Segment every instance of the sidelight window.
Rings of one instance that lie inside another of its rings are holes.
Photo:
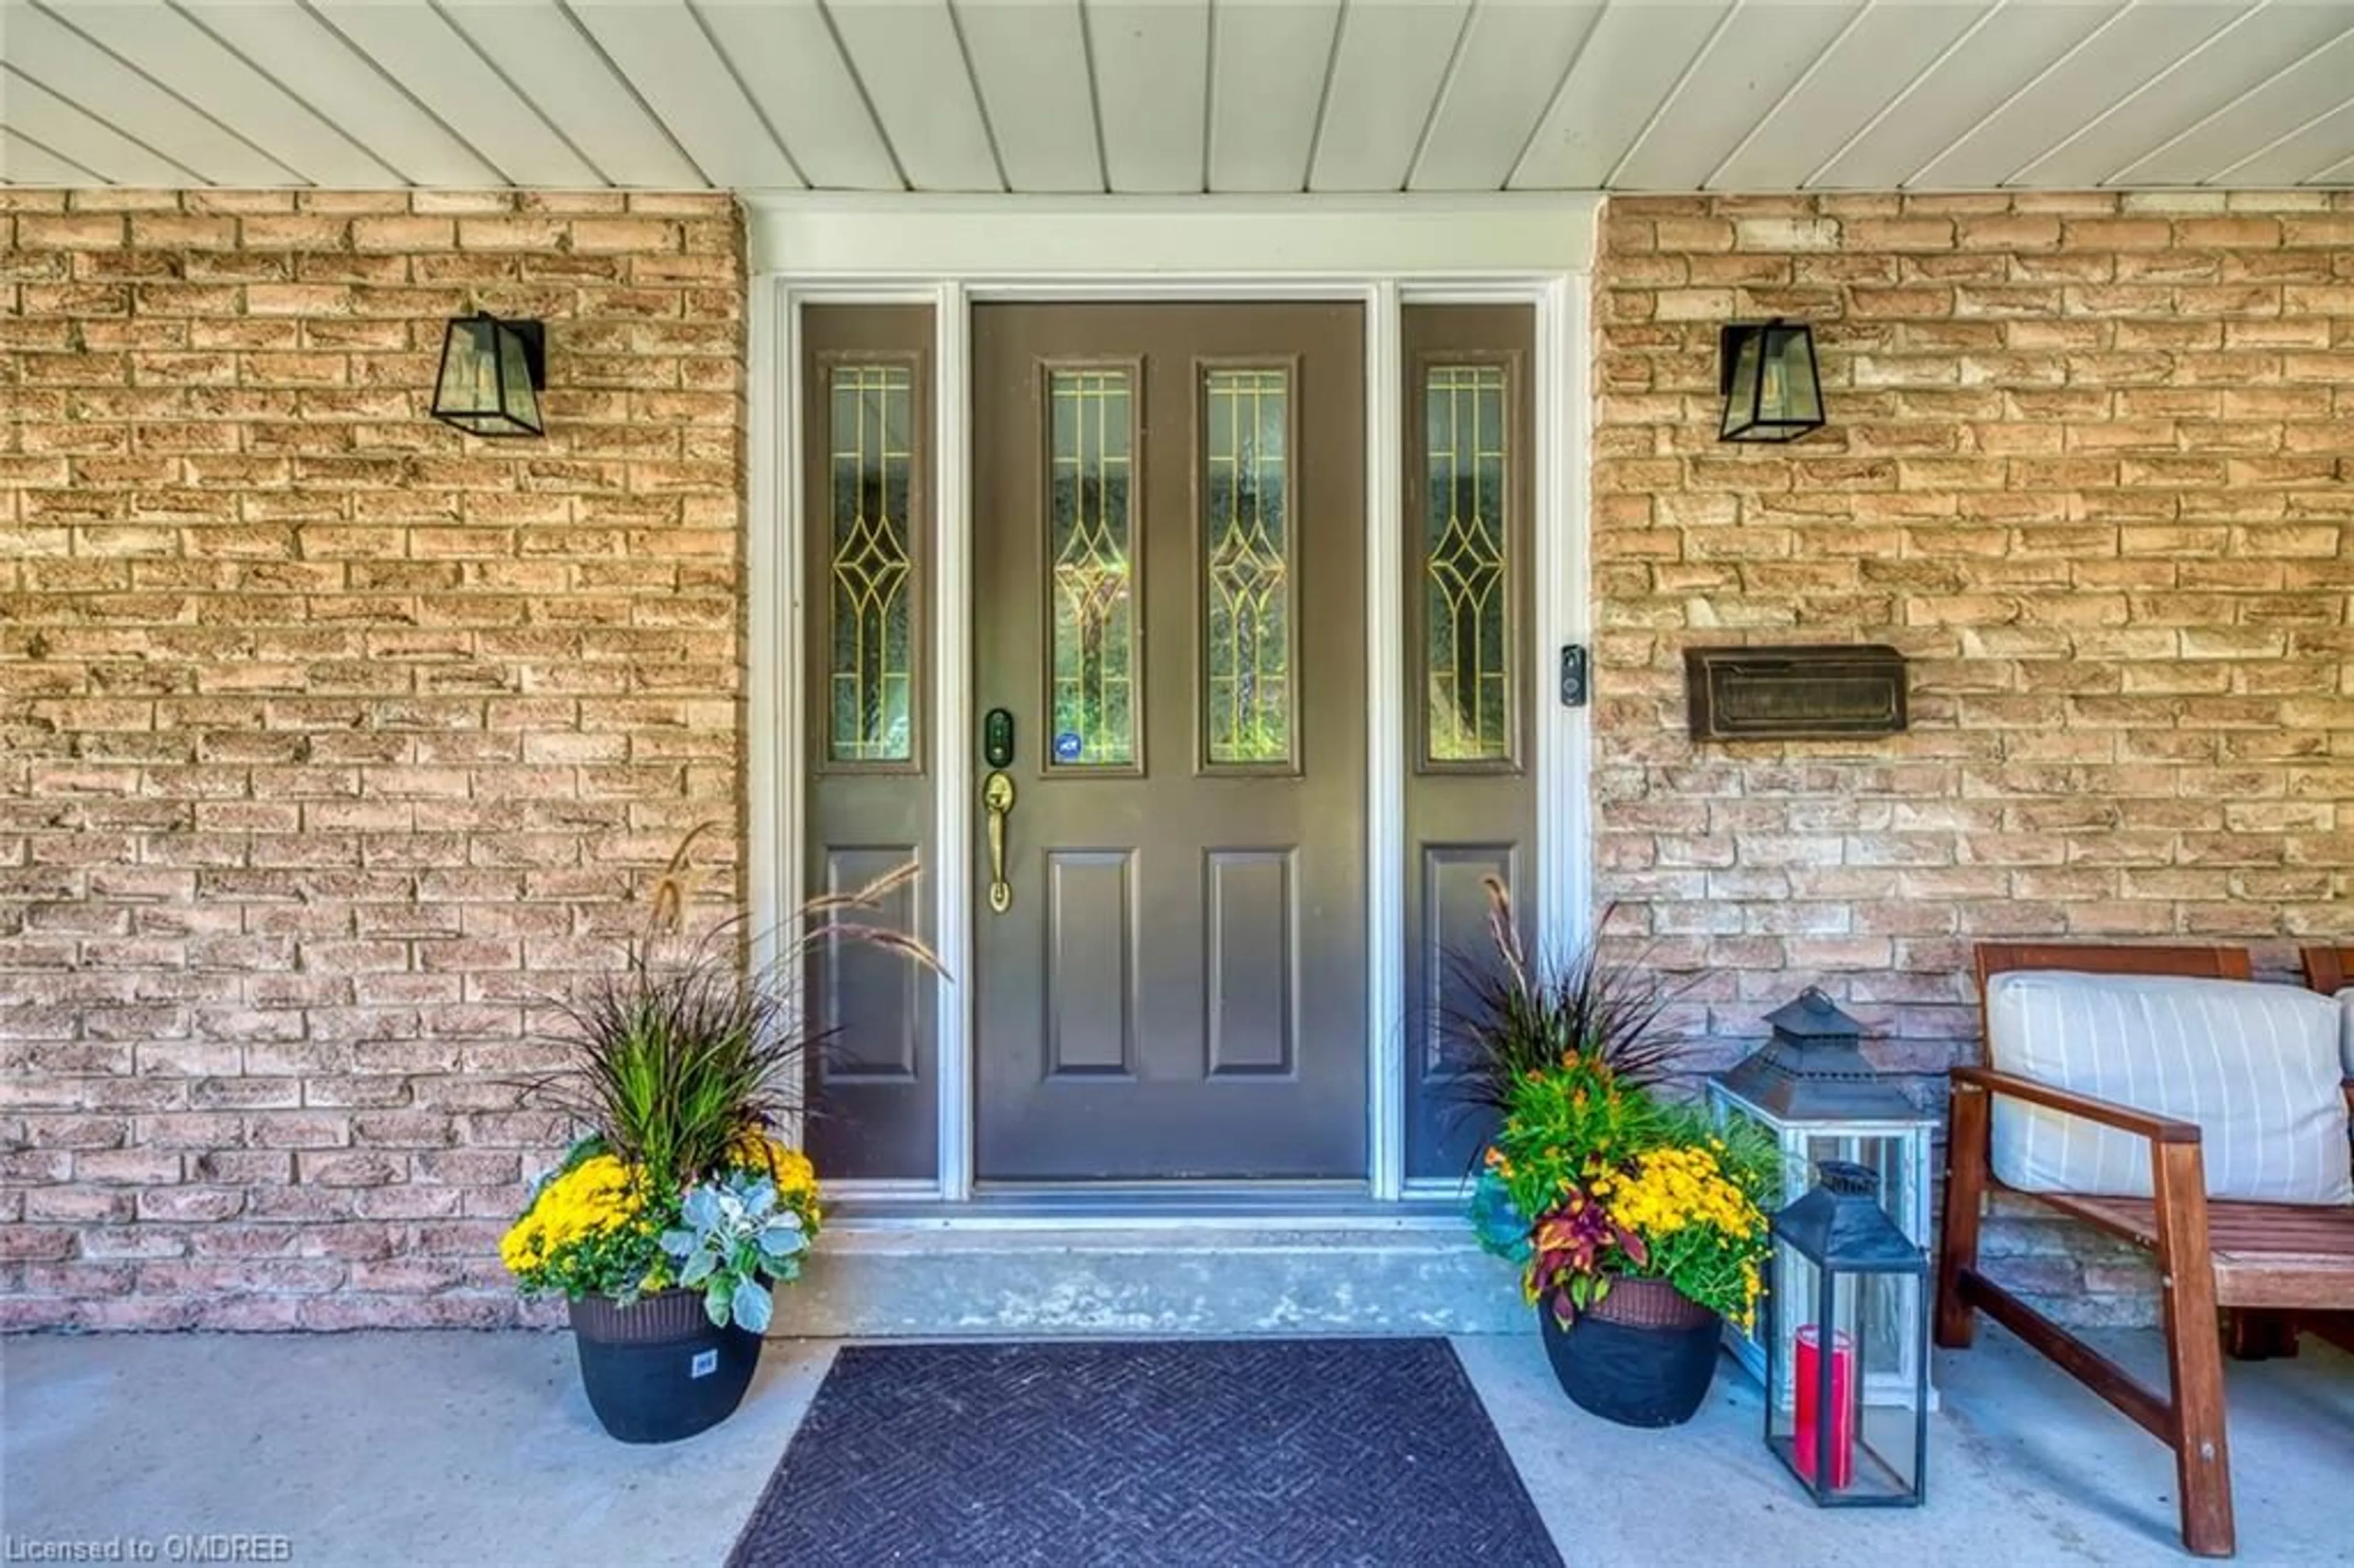
[[[1426,763],[1447,765],[1509,763],[1513,758],[1512,580],[1508,386],[1505,367],[1499,364],[1428,365],[1424,378],[1426,486],[1421,551]]]
[[[836,762],[904,762],[914,757],[914,624],[910,549],[915,457],[913,376],[905,365],[843,365],[832,366],[828,376],[828,498],[832,542],[827,566],[830,603],[829,758]]]

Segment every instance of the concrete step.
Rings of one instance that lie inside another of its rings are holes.
[[[771,1334],[857,1338],[1057,1335],[1222,1336],[1296,1333],[1405,1334],[1526,1333],[1533,1321],[1511,1267],[1480,1251],[1459,1213],[1438,1219],[1288,1223],[1268,1218],[1075,1223],[1066,1218],[970,1222],[840,1218],[829,1224],[796,1287],[780,1294]]]

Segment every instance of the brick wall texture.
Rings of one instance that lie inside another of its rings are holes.
[[[2207,193],[1617,199],[1607,207],[1596,294],[1595,571],[1598,621],[1598,870],[1622,952],[1691,976],[1693,1024],[1725,1056],[1760,1037],[1760,1014],[1816,981],[1872,1027],[1883,1065],[1930,1075],[1976,1049],[1969,948],[1978,938],[2194,939],[2250,943],[2265,971],[2287,979],[2297,941],[2354,937],[2354,201],[2345,193]],[[1890,642],[1913,662],[1913,730],[1872,743],[1696,746],[1687,737],[1681,652],[1694,643]],[[1795,446],[1740,449],[1714,440],[1718,325],[1782,314],[1814,323],[1832,425]],[[1998,1226],[2009,1276],[2082,1317],[2146,1317],[2137,1264],[2041,1226]]]
[[[683,835],[716,906],[733,901],[741,839],[744,270],[737,215],[718,196],[0,192],[0,1327],[275,1328],[517,1321],[493,1241],[561,1129],[516,1107],[542,999],[612,959]],[[1608,207],[1596,284],[1597,857],[1622,950],[1692,977],[1694,1023],[1721,1055],[1755,1040],[1760,1013],[1814,980],[1865,1018],[1889,1064],[1928,1075],[1969,1048],[1968,943],[1991,936],[2247,939],[2281,972],[2297,938],[2354,936],[2354,205],[2345,195],[1619,199]],[[1685,736],[1680,655],[1691,641],[1887,641],[1915,662],[1914,729],[1883,743],[1695,747]],[[423,417],[444,322],[478,307],[550,322],[549,439],[509,445],[465,439]],[[1717,325],[1781,313],[1816,323],[1834,425],[1790,449],[1734,450],[1713,440]],[[2084,1317],[2145,1312],[2131,1264],[2045,1226],[1998,1226],[2011,1274]]]
[[[710,821],[693,852],[706,894],[732,899],[739,835],[744,286],[740,222],[725,196],[0,191],[0,1327],[240,1328],[504,1324],[518,1317],[494,1242],[561,1128],[515,1107],[538,1002],[578,973],[610,965],[683,834]],[[472,440],[425,418],[446,319],[479,309],[549,323],[548,439],[508,443]]]

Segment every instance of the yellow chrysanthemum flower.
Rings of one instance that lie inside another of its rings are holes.
[[[567,1246],[586,1237],[608,1233],[638,1221],[645,1210],[645,1194],[640,1176],[612,1155],[598,1155],[583,1161],[549,1182],[501,1241],[501,1259],[511,1271],[521,1274],[540,1266]]]

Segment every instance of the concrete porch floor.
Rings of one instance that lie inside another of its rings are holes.
[[[39,1542],[144,1539],[172,1562],[172,1536],[220,1531],[289,1537],[292,1563],[313,1566],[719,1564],[822,1379],[834,1342],[772,1340],[745,1408],[714,1433],[667,1448],[629,1448],[600,1435],[578,1390],[567,1338],[540,1333],[373,1333],[316,1337],[155,1336],[21,1338],[0,1343],[0,1561],[26,1561]],[[1757,1393],[1728,1361],[1701,1417],[1671,1433],[1630,1432],[1585,1415],[1559,1394],[1535,1334],[1458,1338],[1458,1349],[1571,1568],[1606,1564],[1998,1564],[2189,1563],[2176,1546],[2170,1455],[1998,1330],[1986,1329],[1979,1350],[1938,1360],[1946,1411],[1933,1420],[1929,1504],[1921,1510],[1825,1516],[1807,1505],[1757,1441]],[[2269,1565],[2354,1562],[2354,1360],[2309,1343],[2296,1361],[2232,1366],[2229,1375],[2242,1562]],[[2154,1336],[2120,1334],[2107,1348],[2140,1371],[2158,1353]]]

